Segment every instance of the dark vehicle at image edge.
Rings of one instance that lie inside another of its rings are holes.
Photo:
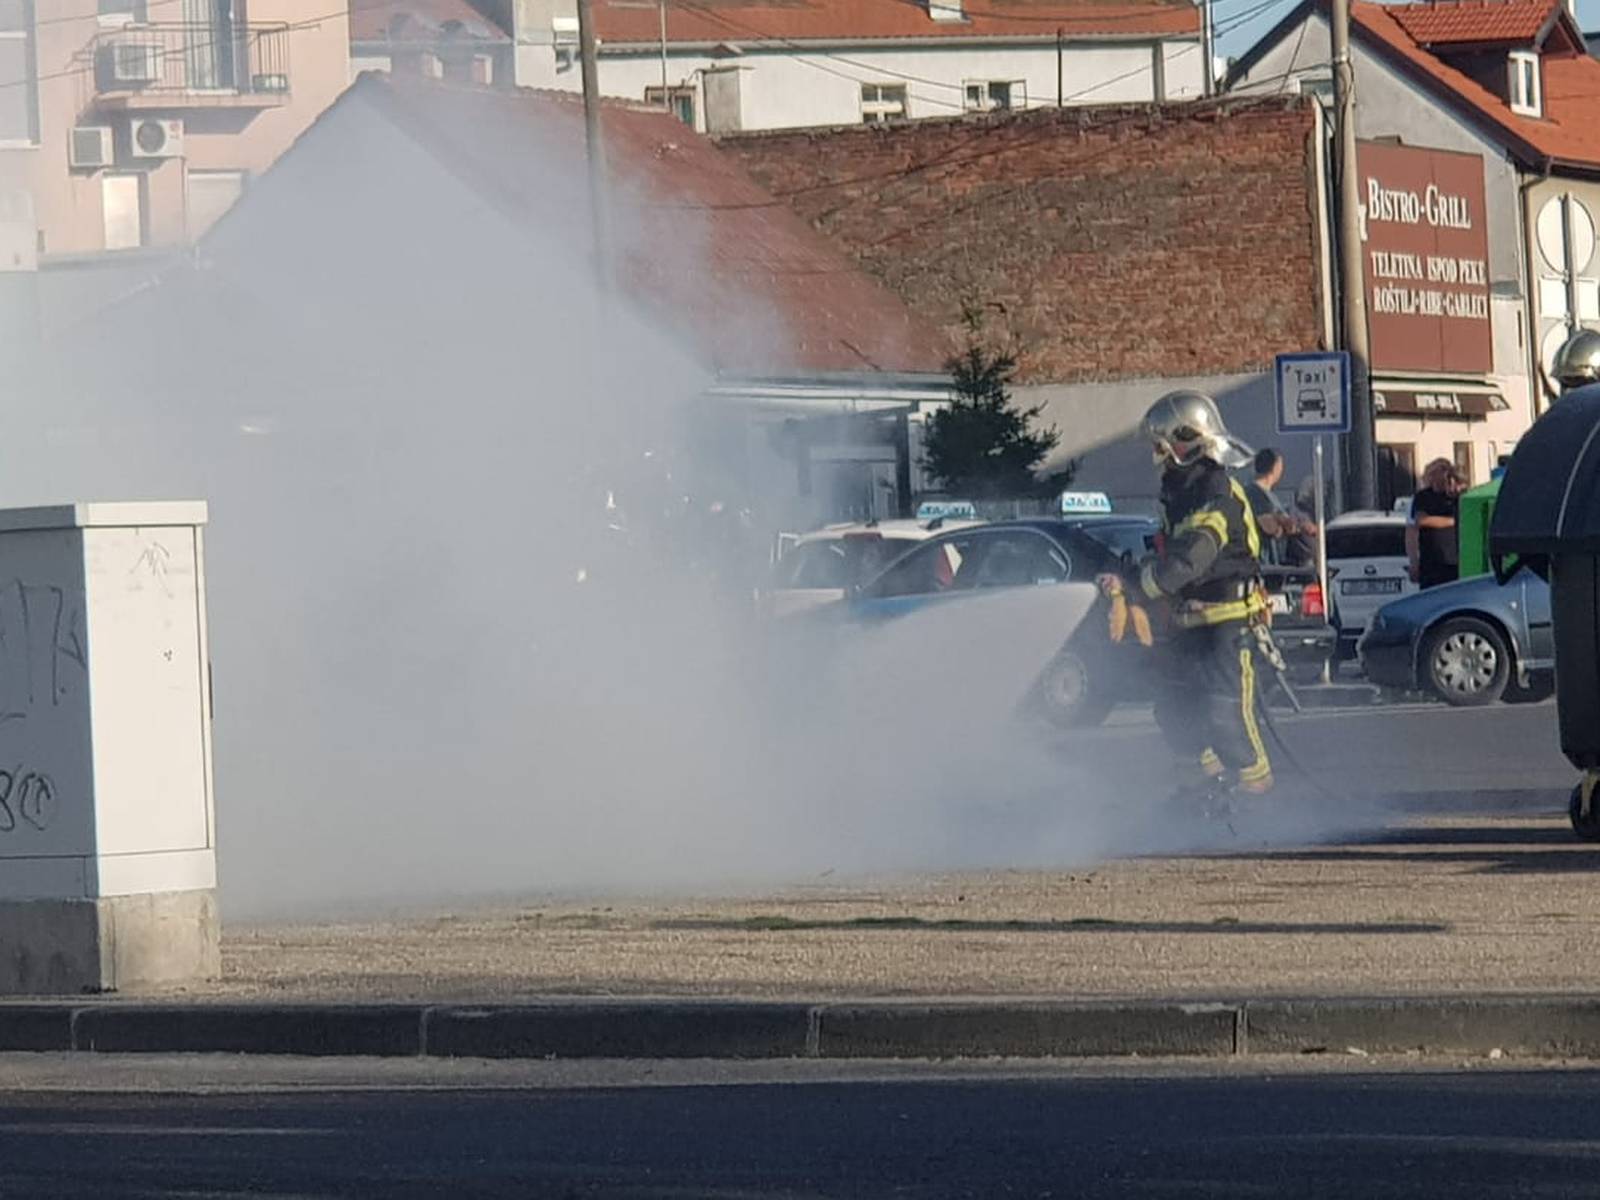
[[[1517,703],[1544,699],[1553,689],[1554,656],[1549,585],[1526,569],[1501,585],[1489,574],[1430,588],[1384,605],[1373,616],[1357,647],[1366,678],[1381,687],[1407,691],[1429,691],[1455,706],[1482,706],[1503,698]]]
[[[939,535],[908,551],[850,597],[843,606],[851,619],[870,623],[902,616],[934,604],[943,605],[996,588],[1092,582],[1098,574],[1127,567],[1152,548],[1158,525],[1152,518],[1115,517],[1102,521],[1071,517],[1024,519],[980,525]],[[1027,695],[1019,698],[1023,710],[1059,727],[1097,725],[1119,701],[1148,701],[1153,687],[1150,653],[1131,639],[1121,645],[1111,645],[1093,613],[1044,667]],[[1269,592],[1275,589],[1274,635],[1293,662],[1306,648],[1318,664],[1327,651],[1331,636],[1321,618],[1320,593],[1314,592],[1314,572],[1292,568],[1267,568]]]

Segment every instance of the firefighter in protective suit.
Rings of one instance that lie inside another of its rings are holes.
[[[1229,434],[1211,397],[1196,391],[1177,391],[1162,397],[1146,413],[1141,428],[1163,470],[1160,495],[1162,536],[1159,552],[1140,563],[1133,579],[1106,578],[1101,583],[1112,599],[1114,638],[1122,608],[1157,608],[1170,634],[1157,647],[1163,659],[1155,716],[1170,745],[1193,765],[1194,777],[1179,793],[1225,808],[1230,795],[1268,793],[1274,781],[1257,714],[1261,657],[1277,655],[1267,632],[1268,602],[1260,574],[1260,537],[1247,496],[1227,470],[1250,462],[1250,451]]]

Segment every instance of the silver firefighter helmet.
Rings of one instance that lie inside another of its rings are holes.
[[[1186,389],[1168,393],[1155,402],[1147,411],[1141,425],[1142,435],[1151,443],[1156,464],[1188,466],[1204,458],[1228,468],[1244,467],[1251,459],[1253,451],[1229,433],[1212,398],[1202,392]]]
[[[1559,349],[1553,361],[1551,374],[1564,391],[1600,381],[1600,332],[1583,328],[1569,338]]]

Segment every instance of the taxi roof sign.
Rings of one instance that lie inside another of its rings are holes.
[[[1066,491],[1061,494],[1059,500],[1060,511],[1064,514],[1109,513],[1113,511],[1110,497],[1105,492],[1084,492]]]
[[[926,501],[917,508],[916,520],[922,521],[957,518],[975,518],[977,514],[976,507],[971,501],[959,500],[949,501]]]

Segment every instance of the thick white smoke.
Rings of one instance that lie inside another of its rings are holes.
[[[913,617],[865,634],[824,625],[774,638],[737,591],[704,569],[710,552],[685,519],[712,495],[684,440],[691,403],[709,381],[693,353],[624,298],[602,299],[591,284],[581,167],[560,144],[527,169],[548,192],[531,219],[519,222],[422,162],[404,134],[375,122],[358,145],[306,141],[217,232],[200,269],[185,268],[58,345],[8,395],[0,502],[17,505],[92,499],[203,498],[212,504],[208,548],[220,864],[226,912],[257,915],[534,890],[740,886],[831,871],[1082,862],[1128,841],[1128,811],[1113,812],[1104,778],[1054,749],[1013,712],[1032,675],[1085,615],[1088,589],[1027,589]],[[784,338],[776,313],[749,312],[751,337]],[[663,262],[697,252],[692,224],[680,245],[645,248]]]

